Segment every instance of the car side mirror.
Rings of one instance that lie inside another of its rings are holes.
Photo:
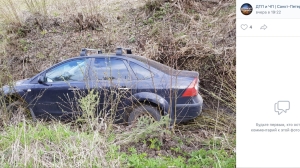
[[[44,77],[43,76],[39,76],[38,79],[38,83],[40,84],[44,84],[45,80],[44,82]]]

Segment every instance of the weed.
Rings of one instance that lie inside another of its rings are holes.
[[[177,153],[182,149],[179,147],[171,147],[170,149],[175,152]]]
[[[44,29],[45,30],[43,30],[39,33],[44,36],[45,35],[49,32],[48,31]]]
[[[160,149],[162,145],[160,141],[156,138],[150,138],[149,142],[150,140],[150,144],[149,148],[152,149],[160,150]]]
[[[26,4],[26,8],[32,13],[41,13],[45,16],[47,16],[48,12],[47,9],[47,5],[48,5],[46,0],[24,0],[25,4]]]
[[[27,41],[24,39],[20,39],[21,47],[24,52],[26,52],[28,49],[28,45],[29,45]]]
[[[180,167],[205,167],[209,168],[211,167],[220,168],[222,167],[231,168],[235,167],[235,157],[232,157],[228,156],[226,152],[222,150],[209,150],[207,151],[202,149],[195,151],[194,151],[188,155],[187,159],[180,156],[176,157],[168,157],[164,156],[155,158],[151,158],[147,157],[147,154],[145,153],[138,154],[135,148],[130,148],[130,154],[123,154],[122,156],[127,158],[123,160],[126,161],[128,166],[133,167],[166,167],[166,168],[171,166]]]
[[[231,168],[235,167],[235,157],[228,157],[228,154],[223,150],[210,150],[206,151],[202,149],[201,150],[195,151],[190,154],[190,159],[187,160],[188,164],[193,165],[197,165],[203,167],[222,167]]]
[[[129,42],[132,43],[136,42],[136,41],[135,37],[131,37],[130,39],[129,37]]]
[[[148,18],[148,19],[143,21],[144,24],[146,25],[154,23],[154,21],[152,17]]]

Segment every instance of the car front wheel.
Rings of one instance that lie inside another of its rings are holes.
[[[7,116],[9,120],[21,120],[21,118],[26,117],[26,118],[30,117],[30,114],[24,103],[18,100],[18,101],[13,102],[8,105],[7,108],[7,112],[8,116]]]

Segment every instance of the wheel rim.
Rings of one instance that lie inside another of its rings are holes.
[[[139,115],[137,116],[136,117],[134,121],[134,125],[139,127],[142,128],[146,127],[152,124],[156,121],[148,112],[144,112]]]

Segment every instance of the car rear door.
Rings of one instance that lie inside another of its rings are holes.
[[[91,67],[90,72],[90,78],[93,79],[92,88],[97,90],[100,95],[100,103],[98,111],[99,113],[103,112],[111,114],[116,114],[116,120],[121,119],[121,115],[124,111],[126,106],[126,102],[131,95],[135,93],[136,89],[136,83],[132,82],[132,71],[128,68],[127,64],[124,60],[120,58],[110,57],[104,58],[95,58]]]

